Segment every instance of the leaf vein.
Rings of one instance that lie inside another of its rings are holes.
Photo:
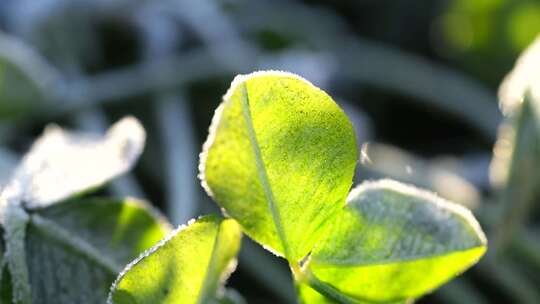
[[[263,159],[255,132],[253,124],[252,116],[250,111],[249,98],[246,84],[245,82],[241,84],[242,94],[242,113],[247,126],[250,144],[251,144],[255,157],[255,161],[260,181],[263,187],[264,193],[270,209],[277,233],[281,241],[284,252],[286,258],[290,258],[290,255],[279,212],[277,208],[274,196]]]

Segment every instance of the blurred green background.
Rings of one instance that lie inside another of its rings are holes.
[[[502,117],[498,109],[497,88],[517,57],[540,31],[540,0],[363,0],[352,1],[204,0],[115,0],[3,0],[0,7],[0,184],[45,125],[53,122],[70,128],[100,132],[123,115],[134,115],[142,121],[148,133],[147,148],[135,172],[110,185],[106,191],[116,195],[127,195],[149,199],[178,225],[200,214],[219,211],[202,190],[196,177],[198,156],[214,111],[235,75],[261,69],[280,69],[298,73],[324,89],[344,108],[357,130],[362,152],[356,182],[369,178],[390,177],[431,189],[446,197],[473,209],[490,236],[502,219],[497,218],[497,190],[490,184],[489,171],[493,147]],[[532,205],[522,217],[503,228],[512,232],[512,242],[495,256],[491,253],[468,273],[433,294],[421,299],[419,303],[540,303],[540,239],[535,232],[540,231]],[[238,269],[229,282],[252,303],[295,303],[294,291],[287,266],[245,238]]]

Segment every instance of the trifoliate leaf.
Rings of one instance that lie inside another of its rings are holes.
[[[109,303],[122,304],[146,304],[163,303],[202,304],[209,303],[215,299],[218,286],[232,271],[236,262],[235,258],[239,250],[241,238],[241,231],[239,225],[233,219],[223,219],[216,216],[204,216],[185,227],[180,227],[168,237],[134,261],[122,272],[112,287],[109,297]]]
[[[311,256],[304,269],[307,278],[314,276],[319,284],[325,284],[348,297],[367,302],[387,302],[404,301],[416,298],[436,288],[461,273],[479,260],[486,250],[486,239],[473,215],[464,207],[444,200],[431,193],[393,181],[385,180],[364,183],[352,191],[348,199],[347,206],[337,216],[325,239],[314,249]]]
[[[249,236],[275,253],[284,256],[291,261],[298,261],[305,257],[322,234],[327,220],[344,205],[346,196],[350,188],[357,158],[357,151],[353,129],[345,114],[327,94],[299,76],[288,73],[269,71],[237,76],[214,117],[209,136],[201,156],[201,179],[206,190],[229,215],[238,221]]]

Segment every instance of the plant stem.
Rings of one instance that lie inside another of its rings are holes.
[[[357,304],[359,302],[345,295],[329,284],[320,280],[310,271],[308,267],[301,267],[296,264],[290,264],[291,269],[298,284],[306,284],[321,294],[330,299],[338,303],[343,304]]]

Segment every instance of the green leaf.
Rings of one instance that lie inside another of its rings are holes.
[[[12,264],[16,267],[7,267],[3,273],[0,294],[1,298],[14,297],[16,303],[64,304],[71,303],[101,303],[105,302],[111,285],[121,267],[158,242],[170,231],[170,226],[158,215],[142,202],[129,199],[124,201],[108,199],[80,199],[65,202],[34,211],[29,215],[23,230],[14,223],[9,223],[17,217],[11,216],[3,221],[4,229],[15,231],[4,235],[7,245],[11,244],[13,254],[4,255],[8,265]],[[22,262],[17,258],[22,257]]]
[[[384,180],[376,182],[366,182],[352,191],[348,199],[347,206],[337,216],[325,239],[314,249],[301,275],[315,289],[322,292],[331,289],[347,297],[368,302],[388,302],[403,301],[419,297],[446,282],[476,263],[486,250],[486,239],[473,215],[464,207],[444,200],[431,193],[390,180]]]
[[[129,117],[123,119],[112,126],[105,136],[99,136],[95,134],[68,132],[56,126],[49,126],[44,133],[34,144],[21,163],[6,190],[15,196],[19,195],[27,208],[40,208],[68,198],[73,195],[101,185],[129,170],[138,158],[144,146],[145,138],[145,131],[135,118]]]
[[[2,272],[2,280],[0,280],[0,303],[11,303],[12,301],[13,295],[12,293],[13,289],[11,281],[10,273],[5,265],[4,265],[0,268]]]
[[[214,117],[207,142],[201,155],[200,176],[206,190],[227,213],[238,221],[248,235],[274,253],[284,256],[290,261],[298,261],[306,256],[323,233],[327,220],[344,205],[346,196],[350,188],[357,158],[357,150],[352,126],[343,112],[327,94],[300,77],[289,73],[269,71],[237,76]]]
[[[324,296],[306,284],[301,284],[296,288],[298,288],[299,302],[301,304],[342,304],[338,301],[332,300],[332,299]],[[345,300],[341,302],[359,304],[370,304],[374,303],[355,299],[345,296]],[[401,301],[383,302],[386,304],[410,304],[414,302],[411,300],[405,300]]]
[[[74,236],[98,249],[102,255],[108,257],[121,267],[135,258],[142,252],[152,247],[168,234],[173,229],[165,218],[154,209],[149,203],[131,198],[124,199],[98,198],[90,198],[86,199],[74,199],[47,207],[36,211],[36,215],[65,229]]]
[[[232,271],[236,262],[235,258],[240,247],[241,233],[239,225],[233,219],[225,219],[215,216],[204,216],[184,227],[180,227],[167,238],[132,262],[120,275],[112,287],[109,297],[109,303],[124,304],[166,303],[199,304],[207,303],[215,299],[217,290],[221,281],[225,280]]]
[[[158,215],[142,202],[129,199],[123,201],[108,199],[83,199],[57,204],[38,211],[31,216],[26,244],[33,303],[102,303],[106,301],[110,286],[123,266],[163,238],[170,230],[170,226]]]

